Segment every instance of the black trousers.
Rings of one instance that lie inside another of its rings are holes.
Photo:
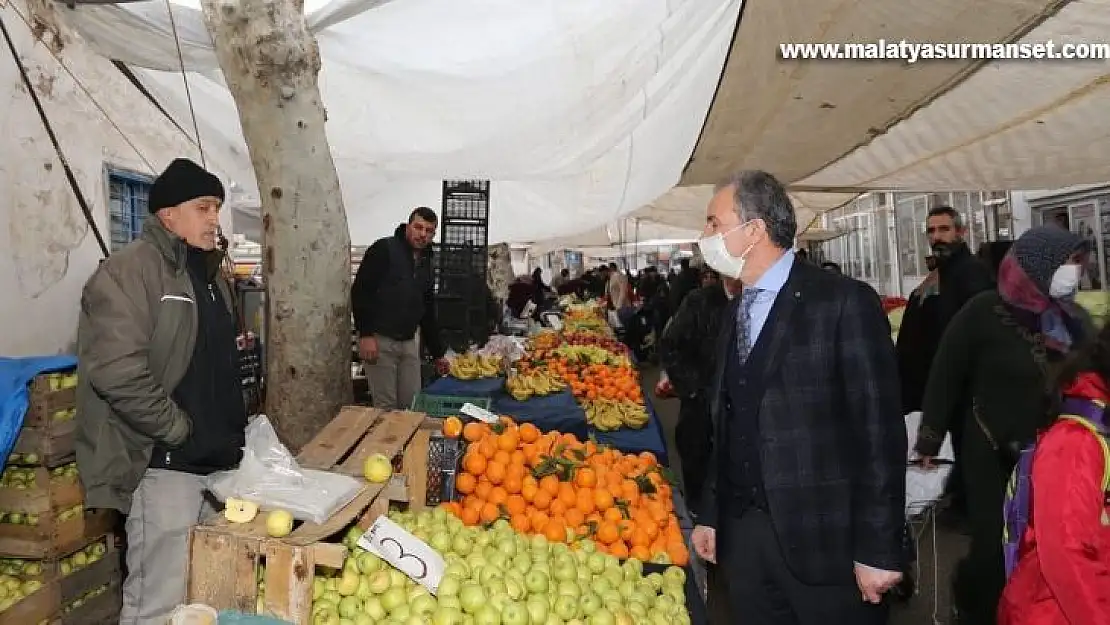
[[[993,448],[974,420],[970,418],[965,425],[962,455],[964,466],[963,482],[966,490],[971,541],[968,554],[957,566],[954,584],[954,602],[960,613],[960,625],[993,625],[996,621],[997,606],[1005,584],[1004,560],[1002,547],[1004,494],[1013,463]]]
[[[709,462],[709,447],[711,442],[712,426],[706,402],[702,397],[690,399],[681,399],[679,419],[675,429],[675,443],[681,462],[683,492],[689,509],[697,513],[700,508],[700,501],[707,474]]]
[[[783,556],[769,515],[755,510],[737,518],[723,519],[718,529],[717,551],[718,561],[727,585],[730,614],[743,616],[742,625],[886,625],[890,608],[886,603],[875,605],[864,602],[856,585],[821,586],[807,585],[793,576]]]

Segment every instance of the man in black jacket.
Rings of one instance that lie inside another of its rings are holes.
[[[715,366],[717,338],[720,322],[730,298],[741,288],[734,280],[728,280],[726,285],[716,273],[709,271],[704,286],[689,293],[663,332],[658,344],[659,361],[681,403],[679,418],[675,433],[676,447],[682,462],[682,484],[687,506],[696,514],[700,507],[700,501],[708,465],[708,456],[705,452],[711,437],[707,398]]]
[[[994,285],[989,268],[971,253],[965,241],[966,227],[956,209],[940,205],[928,211],[926,230],[936,267],[929,267],[930,275],[910,295],[898,334],[896,348],[901,381],[903,413],[920,411],[925,386],[937,347],[948,324],[965,303],[980,292],[992,289]],[[948,482],[950,509],[957,519],[962,515],[965,505],[962,485],[960,457],[960,432],[953,432],[953,445],[957,460]]]
[[[700,513],[690,539],[699,555],[721,565],[732,607],[746,625],[883,625],[889,617],[883,595],[899,582],[905,557],[903,544],[907,442],[900,411],[899,384],[889,326],[876,293],[865,284],[795,260],[792,249],[797,227],[795,212],[783,185],[768,173],[749,170],[720,185],[707,210],[707,226],[698,247],[709,266],[744,283],[743,291],[730,302],[718,339],[710,407],[713,430],[712,452]]]
[[[437,215],[428,207],[417,207],[410,215],[408,222],[397,227],[393,236],[380,239],[366,250],[352,286],[352,307],[359,340],[359,353],[363,361],[374,406],[383,409],[408,409],[421,387],[420,349],[415,335],[419,327],[424,347],[442,364],[443,348],[436,316],[431,244],[437,227]]]

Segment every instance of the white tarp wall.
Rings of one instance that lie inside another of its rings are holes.
[[[335,0],[305,4],[323,56],[322,89],[329,116],[329,138],[343,189],[354,244],[366,244],[389,233],[414,205],[439,206],[442,178],[469,177],[493,180],[490,241],[528,241],[570,235],[614,221],[657,198],[677,183],[704,122],[735,27],[741,0],[477,0],[461,3],[450,0]],[[65,17],[101,54],[133,65],[147,87],[186,127],[192,128],[166,1],[152,0],[121,5],[80,6]],[[255,186],[234,104],[224,84],[197,2],[172,5],[204,147],[243,154],[232,176],[245,187]]]
[[[0,83],[5,90],[0,100],[0,329],[0,356],[15,357],[69,352],[75,339],[80,296],[84,283],[96,268],[101,254],[91,231],[5,42],[0,36]],[[108,169],[152,175],[191,147],[188,138],[149,102],[108,60],[95,54],[79,40],[50,28],[49,20],[33,21],[25,1],[0,2],[0,16],[5,24],[101,234],[110,242],[113,224],[109,217]],[[52,2],[42,5],[48,18],[52,8],[64,5]],[[225,231],[231,233],[230,220],[224,220]],[[104,111],[116,111],[111,119]]]

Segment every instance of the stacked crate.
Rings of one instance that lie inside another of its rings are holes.
[[[0,595],[0,625],[69,624],[94,625],[118,621],[121,577],[120,559],[112,529],[114,520],[103,511],[87,512],[74,458],[76,399],[76,373],[71,372],[40,375],[30,385],[30,404],[22,429],[0,477]]]
[[[457,351],[464,351],[469,344],[484,344],[489,335],[488,293],[486,285],[488,268],[488,235],[490,196],[490,181],[450,180],[443,183],[442,208],[440,222],[441,243],[435,247],[435,279],[439,320],[445,343]]]

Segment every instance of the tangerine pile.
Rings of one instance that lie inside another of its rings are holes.
[[[575,397],[581,401],[600,399],[607,399],[617,401],[627,401],[643,406],[643,398],[637,371],[632,366],[617,366],[602,364],[585,364],[574,362],[555,356],[549,356],[538,366],[523,363],[518,366],[522,374],[537,370],[558,378],[568,385]]]
[[[467,525],[487,525],[504,518],[520,533],[544,535],[549,541],[573,544],[591,538],[599,550],[622,559],[632,557],[644,561],[684,566],[690,558],[673,509],[672,489],[654,455],[647,452],[638,455],[624,454],[589,441],[581,442],[573,434],[543,433],[533,424],[518,424],[503,416],[498,424],[466,423],[461,434],[468,444],[455,485],[461,499],[446,506]]]

